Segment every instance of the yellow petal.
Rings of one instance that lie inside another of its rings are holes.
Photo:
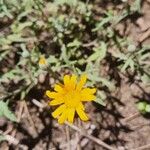
[[[66,109],[66,107],[63,103],[63,105],[59,106],[52,114],[53,117],[56,118]]]
[[[39,61],[39,65],[46,65],[46,60],[44,56],[41,56]]]
[[[54,89],[56,92],[63,93],[63,89],[60,85],[56,84],[55,85]]]
[[[76,85],[76,81],[77,77],[76,75],[72,75],[70,81],[70,85],[71,89],[75,89]]]
[[[85,88],[80,92],[83,94],[94,94],[96,92],[96,88]]]
[[[76,89],[79,90],[81,90],[85,83],[86,83],[87,77],[85,74],[83,76],[82,74],[80,81],[77,85]]]
[[[71,123],[73,123],[74,120],[75,110],[76,109],[72,108],[68,110],[68,121]]]
[[[81,101],[91,101],[96,99],[96,96],[92,95],[96,92],[96,89],[95,88],[91,89],[90,88],[86,88],[82,90],[81,93]]]
[[[52,106],[59,105],[65,102],[64,101],[63,99],[55,99],[51,101],[50,100],[49,105]]]
[[[86,121],[88,120],[88,117],[83,110],[78,107],[77,106],[76,110],[78,114],[81,119],[81,120]]]
[[[96,96],[88,94],[86,96],[85,94],[81,96],[81,101],[92,101],[96,99]]]
[[[64,78],[64,85],[67,87],[70,83],[70,76],[69,75],[65,75]]]
[[[55,92],[51,92],[48,90],[47,89],[46,94],[49,98],[56,98],[60,95],[59,94]]]
[[[85,108],[83,104],[82,103],[81,101],[78,106],[80,109],[85,110]]]
[[[68,116],[68,109],[65,109],[60,117],[59,116],[58,122],[59,124],[63,124],[66,120]]]

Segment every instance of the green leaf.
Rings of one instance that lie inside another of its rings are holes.
[[[58,5],[61,5],[66,4],[72,6],[76,6],[78,2],[78,0],[55,0],[54,3]]]
[[[24,8],[25,6],[25,10],[31,10],[32,8],[35,4],[34,0],[24,0],[23,3]]]
[[[81,43],[78,39],[74,39],[72,43],[71,41],[67,46],[68,47],[78,47],[82,44]]]
[[[90,80],[96,82],[100,82],[105,86],[106,86],[112,91],[116,90],[115,89],[115,86],[113,82],[110,81],[105,78],[97,76],[93,74],[89,74],[88,76]]]
[[[100,81],[105,85],[111,90],[113,91],[115,88],[114,84],[111,82],[104,78],[100,78]]]
[[[146,84],[150,84],[150,77],[146,74],[142,75],[141,78],[142,82]]]
[[[131,71],[134,71],[134,64],[133,57],[129,57],[126,61],[125,59],[125,63],[121,69],[122,72],[126,72],[125,71],[129,66],[131,69]]]
[[[69,64],[69,58],[68,60],[67,50],[65,45],[63,45],[61,49],[62,54],[61,55],[62,59],[64,60],[66,64]]]
[[[138,11],[140,14],[141,6],[141,0],[135,0],[134,4],[131,6],[131,10],[134,11]]]
[[[102,42],[101,41],[101,46],[97,48],[94,48],[95,53],[94,53],[89,57],[87,61],[89,62],[90,61],[94,61],[99,60],[100,61],[104,58],[105,58],[107,50],[107,48],[106,43]]]
[[[145,111],[146,106],[146,102],[139,102],[137,105],[138,110],[142,112]]]
[[[98,91],[97,93],[97,97],[94,101],[99,104],[103,106],[106,106],[106,103],[104,101],[106,98],[106,96],[104,92],[102,91]]]
[[[1,81],[6,82],[7,80],[12,80],[18,76],[20,76],[20,80],[21,80],[21,78],[23,77],[24,78],[22,75],[22,73],[21,70],[18,68],[11,70],[3,75],[4,75],[0,76],[0,83]],[[21,76],[22,76],[22,77]]]
[[[22,32],[22,31],[24,28],[32,26],[32,22],[28,21],[29,22],[15,24],[12,25],[11,28],[14,33],[18,33]]]
[[[96,29],[95,27],[92,31],[94,32],[99,30],[100,29],[106,24],[112,21],[113,20],[113,16],[110,12],[110,14],[108,13],[106,17],[102,19],[99,23],[96,24]]]
[[[12,121],[17,122],[17,119],[15,115],[9,110],[8,105],[6,102],[0,101],[0,117],[4,116],[5,117]]]
[[[103,106],[106,106],[106,102],[105,104],[104,101],[102,99],[98,98],[95,100],[94,99],[95,102]]]
[[[10,53],[10,51],[8,50],[6,51],[5,51],[2,53],[0,53],[0,61],[1,61],[5,58],[8,53]]]
[[[3,11],[4,15],[5,15],[11,19],[13,18],[12,14],[10,13],[6,6],[7,5],[2,5],[1,8]]]
[[[150,105],[148,103],[145,108],[145,111],[149,113],[150,113]]]
[[[0,142],[5,140],[6,139],[4,135],[0,135]]]

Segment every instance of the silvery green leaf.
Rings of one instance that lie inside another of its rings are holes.
[[[106,103],[104,101],[106,98],[106,96],[104,92],[102,91],[98,91],[96,95],[97,98],[94,100],[95,102],[103,106],[106,106]]]
[[[148,84],[149,83],[150,85],[150,78],[147,74],[143,74],[145,75],[141,76],[141,81],[142,79],[143,83]]]
[[[94,52],[95,51],[87,60],[88,62],[93,61],[99,60],[100,61],[104,58],[105,58],[107,50],[107,48],[106,43],[102,42],[101,41],[101,46],[96,48],[94,48]]]
[[[0,135],[0,142],[5,140],[6,139],[4,135]]]
[[[7,102],[0,101],[0,116],[3,116],[7,118],[12,121],[16,122],[17,120],[16,116],[9,110]]]

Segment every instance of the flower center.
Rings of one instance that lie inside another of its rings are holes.
[[[80,96],[79,92],[75,91],[71,91],[67,93],[66,94],[64,98],[65,98],[65,103],[67,107],[72,108],[76,108],[78,105],[80,101]]]

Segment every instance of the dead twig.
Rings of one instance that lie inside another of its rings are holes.
[[[26,102],[24,100],[24,108],[28,116],[28,121],[29,119],[30,125],[31,125],[33,129],[35,134],[37,134],[35,136],[39,135],[38,134],[34,123],[28,109]]]
[[[76,133],[78,140],[77,144],[76,147],[77,145],[77,150],[81,150],[81,146],[79,142],[80,142],[81,136],[79,132]],[[77,120],[77,125],[80,129],[81,127],[81,122],[79,118]]]
[[[139,42],[142,42],[147,39],[150,35],[150,27],[147,31],[142,34],[139,38]]]
[[[88,43],[84,43],[83,42],[82,47],[86,47],[95,46],[97,45],[97,41],[95,40],[93,41],[92,41]]]
[[[70,135],[69,128],[70,127],[66,126],[66,137],[68,145],[67,143],[67,149],[70,150],[71,150],[70,139]]]
[[[33,104],[34,104],[40,108],[43,109],[44,107],[44,105],[40,102],[35,99],[32,100]]]
[[[10,133],[13,129],[13,125],[11,123],[8,127],[8,129],[2,134],[6,135]]]
[[[122,120],[122,122],[126,123],[127,122],[131,121],[132,120],[141,115],[139,114],[141,113],[137,112],[128,117]]]
[[[67,122],[64,123],[73,129],[78,132],[83,136],[88,138],[99,145],[109,150],[117,150],[117,149],[110,146],[99,139],[93,136],[88,134],[88,133],[74,125]]]
[[[150,149],[150,144],[148,144],[134,149],[130,149],[133,150],[144,150],[148,149],[146,150]]]
[[[5,139],[10,143],[16,145],[20,144],[19,143],[19,140],[18,140],[12,136],[10,135],[4,135]]]
[[[27,149],[25,145],[19,143],[20,141],[16,138],[13,136],[9,134],[6,134],[7,131],[4,132],[0,130],[0,134],[4,136],[4,140],[5,140],[11,144],[12,144],[23,150]]]
[[[24,107],[24,102],[22,101],[18,104],[20,105],[19,110],[18,112],[17,110],[17,122],[20,122],[22,115]]]
[[[18,140],[14,137],[8,134],[5,133],[8,133],[8,130],[4,132],[1,130],[0,129],[0,134],[4,137],[4,141],[5,140],[12,144],[17,145],[19,144],[19,140]]]

